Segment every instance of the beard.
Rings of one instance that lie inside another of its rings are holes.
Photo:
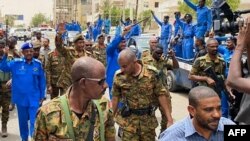
[[[217,130],[220,118],[216,118],[204,120],[203,121],[202,117],[201,117],[197,115],[196,119],[198,124],[199,124],[199,126],[203,128],[208,130],[215,131]]]

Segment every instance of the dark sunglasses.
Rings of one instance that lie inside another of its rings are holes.
[[[82,80],[80,79],[92,80],[90,81],[95,81],[100,85],[104,85],[105,81],[106,83],[106,78],[101,79],[91,78],[87,78],[83,77],[79,79],[75,82]]]

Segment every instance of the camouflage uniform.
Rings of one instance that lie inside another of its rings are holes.
[[[69,134],[67,131],[67,125],[63,111],[61,108],[60,104],[60,100],[61,99],[57,98],[46,104],[39,109],[36,121],[35,132],[34,130],[33,140],[38,141],[49,141],[47,140],[54,141],[61,141],[65,140],[71,141]],[[84,126],[84,124],[89,118],[90,120],[93,110],[94,103],[91,100],[88,105],[86,110],[82,116],[80,120],[73,111],[70,111],[70,115],[73,123],[73,128],[76,139],[76,141],[82,141],[86,140],[89,130],[90,126]],[[108,100],[104,98],[102,98],[99,102],[101,106],[102,111],[103,111],[104,118],[105,138],[115,138],[115,131],[114,122],[113,118],[112,113],[108,106]],[[94,133],[93,137],[94,137],[93,141],[100,141],[100,122],[98,113],[97,112],[94,128]],[[67,101],[69,102],[68,99],[69,91],[66,92]]]
[[[217,57],[213,62],[207,53],[205,56],[199,57],[194,61],[190,74],[192,75],[207,76],[208,76],[204,70],[210,66],[212,66],[212,68],[217,75],[218,77],[222,77],[224,79],[225,66],[225,62],[224,62],[223,58],[222,58],[217,55]],[[200,85],[208,86],[209,85],[207,83],[203,81],[204,82],[196,82]],[[210,87],[214,89],[214,87],[213,86],[209,86]]]
[[[62,88],[67,89],[72,83],[71,77],[70,75],[71,67],[75,60],[81,57],[86,56],[92,56],[92,54],[91,53],[84,50],[79,55],[78,51],[74,50],[76,49],[72,47],[65,47],[61,45],[61,47],[57,47],[58,52],[65,58],[64,63],[64,68],[60,71],[62,71],[62,76],[61,74],[58,80],[57,85],[57,86]]]
[[[97,44],[93,46],[93,54],[94,58],[103,63],[104,65],[105,67],[106,65],[106,46],[105,44],[105,48],[100,48],[98,44]]]
[[[170,66],[172,67],[173,65],[172,60],[168,59],[168,61],[164,60],[163,56],[159,61],[158,61],[153,58],[151,54],[147,54],[146,56],[142,56],[142,58],[143,64],[148,65],[150,65],[155,67],[159,70],[157,71],[163,71],[160,73],[164,73],[167,72],[167,67],[165,66]],[[161,123],[161,132],[162,132],[167,128],[166,124],[167,126],[167,119],[161,107],[159,107],[161,114],[162,118]],[[167,100],[169,100],[169,106],[171,110],[172,113],[172,110],[171,97],[169,93],[169,98],[171,98]],[[168,89],[167,85],[164,80],[166,79],[162,78],[161,77],[162,82],[166,89]],[[165,76],[164,74],[163,76]]]
[[[159,103],[157,98],[162,95],[166,95],[170,100],[168,90],[164,88],[164,87],[158,77],[158,72],[156,68],[152,66],[143,66],[141,72],[138,77],[129,76],[123,73],[119,70],[116,72],[112,89],[112,94],[117,97],[124,102],[124,97],[126,97],[130,109],[142,109],[147,108],[150,106],[157,107]],[[156,132],[155,134],[155,129],[158,125],[158,123],[154,112],[150,114],[138,115],[133,113],[128,117],[122,118],[120,108],[115,118],[115,120],[122,129],[123,129],[122,140],[127,141],[151,141],[155,140]]]
[[[58,81],[60,76],[62,75],[62,70],[64,70],[64,66],[65,58],[59,53],[58,52],[56,48],[55,50],[50,52],[48,55],[48,59],[47,63],[45,67],[46,77],[47,82],[47,86],[51,86],[52,88],[51,99],[52,99],[58,96],[59,94],[60,93],[58,92],[63,93],[63,89],[62,87],[58,87],[57,84]]]
[[[6,84],[11,78],[11,74],[9,73],[2,72],[0,69],[0,105],[2,108],[2,128],[3,126],[7,127],[7,123],[9,118],[9,107],[11,99],[11,88],[8,88],[6,85]],[[12,60],[13,58],[13,56],[9,54],[8,55],[8,60]]]

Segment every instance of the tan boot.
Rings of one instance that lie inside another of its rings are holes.
[[[8,136],[7,129],[7,125],[2,125],[2,137],[5,138]]]

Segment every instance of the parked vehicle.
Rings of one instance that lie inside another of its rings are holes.
[[[31,39],[31,32],[24,28],[16,28],[11,36],[13,36],[17,38],[19,40],[24,39],[22,40],[27,40]]]

